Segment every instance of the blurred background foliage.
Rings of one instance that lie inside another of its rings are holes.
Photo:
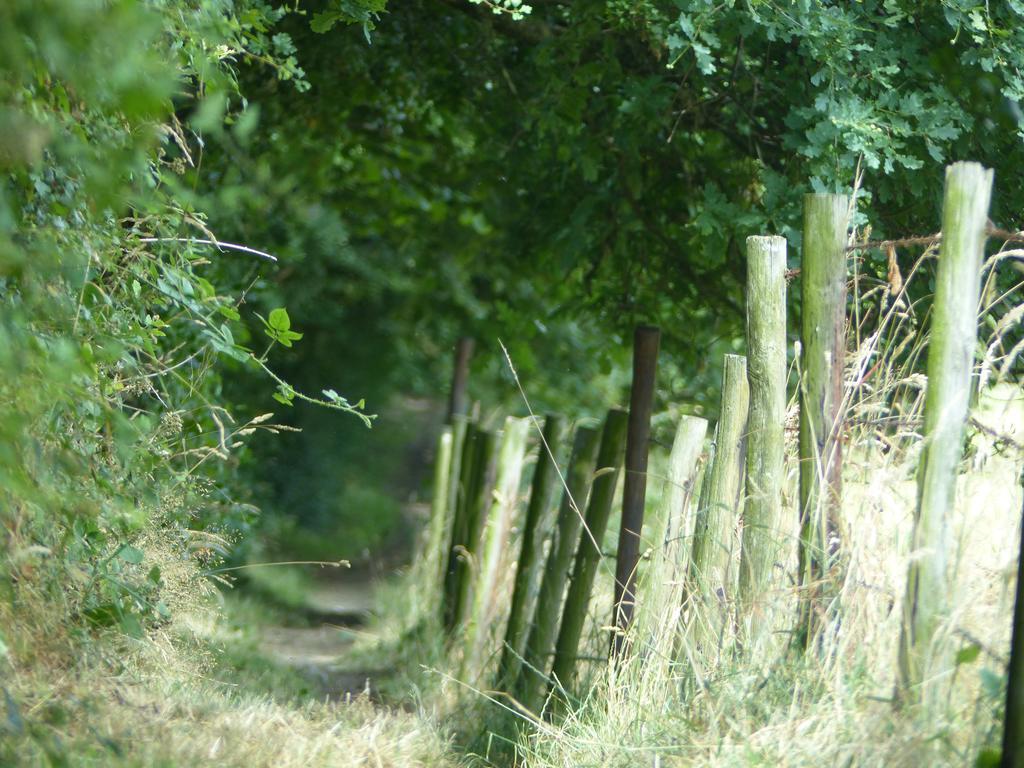
[[[259,506],[264,543],[236,558],[292,553],[334,559],[377,552],[409,536],[399,504],[421,488],[420,464],[440,417],[456,337],[476,337],[470,394],[495,409],[521,413],[524,407],[497,339],[502,339],[535,409],[592,416],[625,398],[631,328],[639,322],[660,324],[664,332],[658,406],[713,414],[722,353],[741,350],[745,236],[784,233],[797,260],[801,194],[814,190],[852,191],[860,170],[858,221],[878,237],[935,232],[944,162],[971,158],[996,169],[995,224],[1019,226],[1024,152],[1024,3],[874,0],[853,3],[677,0],[536,2],[520,20],[500,5],[462,0],[315,0],[277,4],[255,0],[12,0],[0,6],[0,293],[2,519],[10,543],[3,588],[39,576],[72,617],[135,629],[160,618],[160,577],[139,557],[138,537],[153,529],[172,531],[181,550],[209,557],[251,537]],[[286,306],[295,345],[270,348],[262,317]],[[866,279],[886,280],[886,255],[868,251],[860,267]],[[274,255],[279,261],[193,242],[196,238],[236,243]],[[373,429],[343,410],[365,397]],[[301,429],[237,445],[272,424]]]
[[[227,130],[210,142],[194,180],[215,232],[275,251],[283,261],[253,284],[249,301],[290,306],[307,336],[288,361],[288,375],[310,388],[327,379],[355,397],[367,396],[381,419],[370,436],[353,421],[323,418],[312,408],[291,415],[302,435],[261,443],[262,469],[282,507],[310,522],[350,526],[360,507],[350,507],[345,488],[402,474],[402,459],[375,445],[390,430],[410,426],[395,398],[409,393],[437,400],[446,389],[453,340],[464,333],[478,339],[470,394],[520,414],[524,409],[497,341],[503,340],[535,408],[590,416],[624,397],[631,329],[638,322],[658,323],[664,329],[660,406],[714,414],[723,351],[741,351],[745,236],[754,233],[786,234],[796,267],[802,193],[825,190],[852,192],[860,170],[858,221],[876,238],[936,232],[944,163],[969,157],[997,169],[996,224],[1020,223],[1024,124],[1021,111],[1024,6],[1019,3],[920,2],[537,2],[522,21],[469,1],[408,0],[371,19],[376,28],[340,25],[320,34],[308,15],[291,14],[278,23],[297,49],[308,91],[249,66],[239,70],[243,94],[229,109],[259,113],[245,137]],[[865,252],[860,274],[869,281],[887,279],[886,253]],[[304,3],[313,18],[346,4]],[[244,283],[253,265],[235,262]],[[918,254],[900,252],[904,270]]]

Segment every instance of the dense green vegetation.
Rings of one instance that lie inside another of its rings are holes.
[[[594,414],[623,395],[628,333],[635,322],[658,322],[665,330],[659,411],[678,401],[694,411],[713,410],[721,353],[740,344],[744,236],[769,231],[798,240],[799,195],[812,189],[858,190],[861,220],[886,237],[935,231],[943,162],[970,157],[996,169],[995,224],[1008,226],[1024,220],[1024,3],[872,0],[857,3],[675,0],[517,3],[512,0],[329,0],[275,4],[256,0],[9,0],[0,5],[0,674],[7,715],[0,727],[0,762],[67,762],[77,749],[95,761],[126,748],[118,736],[67,726],[115,697],[97,686],[94,699],[65,704],[62,679],[148,674],[147,666],[121,666],[120,651],[167,639],[202,596],[212,598],[219,568],[274,551],[332,560],[379,551],[401,527],[398,497],[418,490],[417,459],[430,444],[455,337],[475,335],[474,395],[516,411],[519,399],[496,339],[502,339],[536,407]],[[886,254],[871,252],[861,266],[868,277],[887,279]]]
[[[1022,173],[1019,7],[932,3],[542,3],[519,22],[472,4],[415,1],[387,8],[368,44],[358,29],[313,32],[301,15],[281,20],[297,46],[310,90],[301,92],[252,68],[243,72],[243,92],[261,111],[247,150],[208,151],[203,170],[219,167],[218,186],[237,189],[238,208],[206,204],[215,230],[244,242],[271,244],[290,266],[268,276],[267,292],[293,308],[306,334],[288,373],[314,388],[323,377],[383,405],[387,391],[411,386],[434,397],[442,388],[452,340],[462,333],[480,338],[474,376],[477,396],[514,397],[496,339],[503,339],[537,406],[597,410],[622,386],[623,346],[635,322],[656,322],[665,329],[664,397],[713,411],[722,349],[732,349],[741,328],[742,240],[750,232],[777,231],[798,245],[799,196],[813,189],[850,190],[860,178],[858,206],[878,237],[935,232],[943,162],[970,157],[996,169],[1000,194],[992,210],[997,224],[1020,221]],[[277,487],[289,486],[297,470],[315,487],[349,458],[335,446],[365,440],[353,422],[337,429],[306,410],[303,462],[274,454],[283,470]],[[865,274],[886,277],[885,253],[866,253]],[[328,483],[323,493],[338,498],[340,489]]]

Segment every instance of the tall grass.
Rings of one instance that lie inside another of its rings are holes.
[[[897,651],[908,562],[919,553],[910,552],[925,378],[920,372],[928,344],[924,273],[936,250],[927,249],[904,276],[890,268],[887,280],[867,278],[856,255],[843,412],[844,467],[839,559],[828,594],[835,595],[824,630],[812,653],[795,649],[791,634],[797,619],[796,541],[798,536],[795,396],[789,407],[784,494],[785,517],[793,522],[788,560],[777,563],[786,584],[769,597],[774,626],[767,643],[757,648],[740,649],[727,627],[710,650],[699,627],[715,624],[695,604],[684,602],[684,580],[659,580],[656,536],[648,529],[631,653],[616,667],[605,664],[612,569],[601,567],[577,680],[564,682],[573,703],[563,716],[536,719],[509,714],[509,701],[500,693],[467,686],[452,678],[458,646],[445,657],[441,643],[433,641],[431,658],[440,714],[450,716],[485,763],[536,767],[668,765],[749,766],[962,766],[990,759],[999,742],[1022,500],[1019,476],[1024,459],[1024,399],[1019,374],[1022,291],[1005,250],[985,264],[975,399],[968,428],[968,449],[960,471],[950,539],[955,542],[949,579],[950,612],[936,641],[956,651],[957,666],[944,682],[945,697],[924,709],[895,702]],[[658,505],[666,460],[659,449],[651,459],[651,505]],[[510,717],[521,727],[509,730]],[[609,531],[606,552],[616,532]]]

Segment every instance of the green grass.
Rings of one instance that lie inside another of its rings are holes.
[[[110,631],[86,636],[65,632],[46,603],[0,606],[5,643],[0,661],[6,712],[0,723],[0,766],[112,766],[167,767],[192,765],[294,767],[348,765],[387,766],[441,766],[458,764],[443,727],[421,710],[390,708],[361,695],[329,701],[322,681],[268,654],[262,638],[265,627],[295,623],[293,612],[253,594],[219,593],[193,568],[185,578],[180,563],[177,570],[189,588],[176,591],[171,607],[174,620],[137,641]],[[164,563],[165,574],[174,573],[174,564]],[[349,647],[341,642],[339,654]]]
[[[916,487],[915,474],[921,439],[911,431],[887,436],[874,427],[858,427],[850,435],[844,468],[844,522],[841,579],[835,584],[836,612],[817,652],[801,655],[790,644],[797,592],[790,586],[773,595],[774,635],[757,653],[741,654],[729,637],[711,655],[694,645],[690,631],[703,617],[681,611],[680,585],[651,593],[650,571],[642,573],[632,655],[614,673],[603,663],[587,659],[570,687],[578,702],[564,718],[531,725],[505,711],[501,695],[489,690],[490,678],[459,681],[460,643],[446,647],[430,617],[430,593],[415,565],[402,588],[384,594],[383,636],[393,639],[376,651],[401,661],[404,688],[418,690],[416,699],[457,730],[456,741],[481,764],[535,768],[645,766],[965,766],[985,758],[999,744],[1022,497],[1018,480],[1024,455],[1014,444],[1024,432],[1024,395],[1016,385],[1001,384],[985,392],[971,413],[983,427],[971,427],[951,529],[955,559],[950,584],[951,613],[937,641],[961,658],[938,707],[895,706],[896,658]],[[608,648],[606,626],[611,608],[611,569],[601,568],[582,655],[600,658]],[[796,542],[796,461],[791,449],[787,454],[786,503]],[[661,456],[652,459],[652,505],[662,497],[657,485],[663,465]],[[875,406],[868,401],[850,407],[857,417]],[[679,635],[683,652],[673,660],[671,644]],[[795,542],[787,573],[795,573]],[[644,601],[645,594],[659,594],[659,602]]]

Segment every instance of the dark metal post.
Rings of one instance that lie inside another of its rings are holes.
[[[624,633],[631,621],[634,612],[636,575],[643,521],[646,490],[650,424],[653,407],[658,352],[660,341],[660,329],[649,326],[639,326],[634,333],[633,375],[626,446],[623,508],[617,553],[615,594],[612,626],[616,629],[612,643],[613,657],[618,657],[622,652]]]

